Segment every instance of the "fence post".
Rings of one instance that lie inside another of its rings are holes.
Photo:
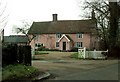
[[[93,58],[96,58],[96,49],[94,49],[94,53]]]
[[[84,47],[84,60],[85,58],[86,47]]]
[[[86,47],[82,48],[84,49],[78,49],[78,58],[84,58],[85,60],[85,55]]]

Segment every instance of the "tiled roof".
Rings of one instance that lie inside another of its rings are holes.
[[[4,42],[7,43],[27,43],[28,39],[26,36],[20,35],[13,35],[9,36],[4,36]]]
[[[33,22],[33,23],[29,31],[28,30],[28,34],[43,34],[58,33],[72,33],[87,32],[92,32],[92,30],[96,27],[96,23],[95,20],[89,19],[91,20],[67,20],[52,22],[54,21],[46,22]]]

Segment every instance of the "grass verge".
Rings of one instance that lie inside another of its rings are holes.
[[[71,58],[79,59],[78,56],[78,52],[71,54]]]
[[[31,66],[27,66],[19,64],[15,64],[17,65],[9,65],[3,68],[2,71],[2,80],[10,80],[14,79],[12,80],[22,78],[27,78],[31,76],[33,74],[39,71],[38,70],[38,69],[35,68]]]

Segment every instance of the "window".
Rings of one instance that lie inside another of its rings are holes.
[[[60,33],[56,34],[56,36],[57,38],[61,38],[61,35],[63,34]]]
[[[76,47],[78,48],[82,48],[83,46],[83,42],[76,42]]]
[[[44,44],[41,44],[41,46],[44,46]]]
[[[37,47],[37,44],[35,44],[35,47]]]
[[[59,47],[59,42],[56,42],[56,47]]]
[[[41,44],[39,43],[38,42],[37,47],[41,47]]]
[[[78,33],[77,36],[77,38],[83,38],[83,33]]]
[[[36,43],[35,46],[36,47],[40,47],[44,46],[44,45],[40,43]]]

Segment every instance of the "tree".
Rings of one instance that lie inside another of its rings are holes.
[[[118,21],[120,16],[119,15],[120,13],[118,13],[119,10],[117,9],[120,9],[117,3],[118,2],[113,2],[101,0],[97,1],[99,0],[91,0],[93,1],[88,0],[84,2],[86,3],[85,4],[84,9],[89,8],[87,9],[94,10],[95,12],[95,17],[97,21],[98,27],[97,27],[99,35],[101,38],[103,40],[105,49],[107,49],[108,48],[110,53],[109,56],[115,56],[116,54],[118,55],[119,53],[118,52],[120,48],[118,44],[120,44],[119,41],[119,34],[120,30],[119,32],[120,29],[118,27]],[[117,46],[117,50],[116,50],[114,54],[114,50],[116,49]]]
[[[114,55],[118,57],[118,56],[120,53],[119,54],[120,47],[119,43],[120,44],[119,38],[120,36],[119,37],[120,33],[119,34],[120,30],[120,29],[118,25],[118,22],[120,22],[119,18],[120,20],[120,5],[118,5],[118,2],[109,2],[110,8],[110,24],[109,35],[109,39],[110,47],[109,45],[110,55],[114,56],[112,55]]]
[[[20,23],[21,21],[21,25],[14,25],[13,28],[15,32],[15,33],[19,34],[23,34],[27,36],[25,37],[28,37],[28,44],[37,36],[33,34],[34,35],[30,36],[27,34],[29,30],[31,25],[31,21],[25,20],[21,20]]]
[[[3,36],[4,32],[4,29],[8,22],[8,19],[9,15],[7,11],[7,2],[2,0],[0,0],[0,42],[2,40],[4,35]]]
[[[96,29],[98,30],[98,34],[101,39],[102,42],[103,40],[104,45],[103,45],[105,50],[106,49],[108,48],[108,36],[109,22],[109,17],[110,15],[108,2],[107,2],[103,0],[98,0],[100,1],[96,0],[91,0],[93,1],[89,0],[87,0],[84,2],[85,6],[84,4],[83,9],[88,9],[90,12],[89,13],[94,11],[95,15],[95,18],[97,22],[97,28]],[[91,19],[93,17],[91,14]],[[88,17],[90,17],[89,15]]]

